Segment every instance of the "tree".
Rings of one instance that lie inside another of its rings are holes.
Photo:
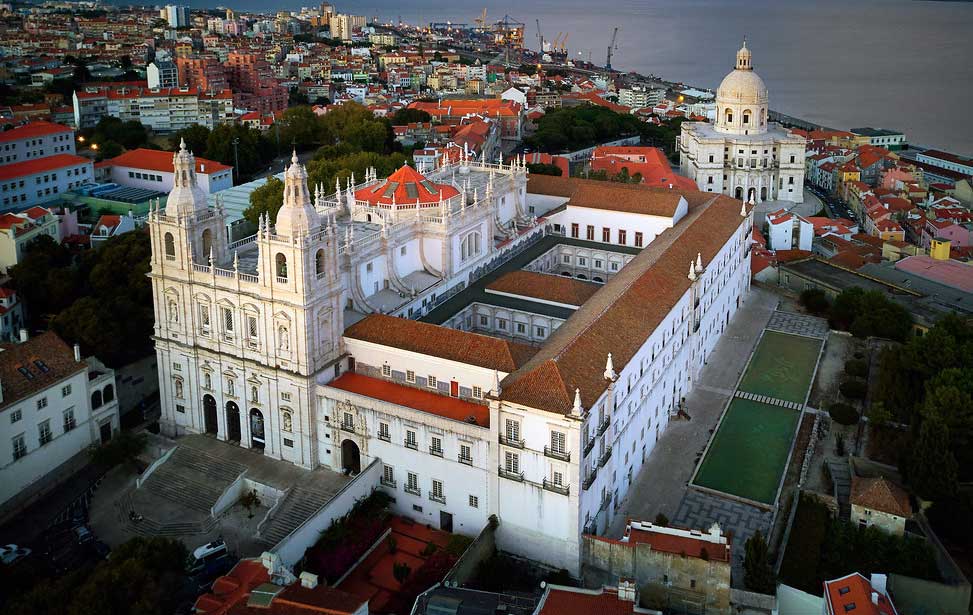
[[[320,117],[313,112],[310,107],[303,105],[289,108],[284,112],[280,121],[284,127],[281,132],[281,138],[286,144],[291,145],[300,150],[305,150],[314,145],[319,145],[327,142],[323,124]]]
[[[92,462],[107,467],[112,467],[125,463],[132,463],[144,450],[148,440],[144,433],[136,434],[124,431],[114,437],[106,444],[92,450],[91,457]]]
[[[835,299],[829,313],[829,321],[832,327],[836,329],[849,331],[857,337],[865,337],[876,336],[901,341],[908,339],[912,326],[912,317],[905,308],[889,299],[879,291],[866,291],[858,286],[842,291]]]
[[[429,122],[433,119],[427,111],[405,107],[396,111],[391,118],[392,125],[399,126],[414,123],[422,123]]]
[[[288,106],[307,105],[309,104],[309,99],[307,94],[298,87],[289,89],[288,98]]]
[[[34,326],[39,326],[43,319],[60,311],[70,305],[75,299],[80,291],[80,282],[71,270],[72,259],[68,250],[48,235],[40,235],[27,246],[19,263],[10,268],[9,272],[14,287],[28,306],[28,318]]]
[[[825,292],[817,288],[811,288],[802,292],[800,296],[800,302],[811,314],[818,315],[825,314],[830,306],[830,303]]]
[[[770,594],[774,592],[776,585],[776,580],[770,563],[767,543],[759,530],[745,542],[745,558],[744,562],[745,576],[744,582],[748,589],[765,594]]]
[[[527,164],[528,172],[532,174],[542,175],[561,176],[563,172],[561,168],[552,164],[537,163]]]
[[[264,169],[264,165],[273,158],[274,150],[259,131],[242,125],[220,125],[211,132],[207,140],[206,157],[230,166],[234,166],[239,177],[246,177]],[[235,147],[234,140],[238,140]]]
[[[262,215],[268,214],[271,222],[275,221],[277,213],[283,203],[284,182],[274,177],[270,177],[265,184],[254,190],[250,195],[250,205],[244,212],[245,219],[256,225]]]
[[[961,368],[946,369],[926,383],[926,396],[921,409],[922,421],[933,419],[942,421],[949,433],[949,446],[959,465],[960,478],[965,481],[973,472],[973,454],[970,449],[973,445],[973,367]]]
[[[178,150],[180,146],[180,142],[184,140],[188,149],[199,157],[208,157],[207,152],[208,139],[211,131],[206,127],[198,124],[194,124],[178,131],[171,136],[169,140],[170,149],[174,151]]]
[[[957,463],[949,447],[949,431],[945,423],[938,417],[930,417],[923,422],[916,444],[913,448],[908,466],[907,479],[912,487],[923,499],[934,500],[949,498],[955,496],[958,488]]]

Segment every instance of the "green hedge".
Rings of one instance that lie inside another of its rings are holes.
[[[845,372],[849,377],[866,378],[867,376],[867,365],[865,361],[860,359],[852,359],[845,362]]]
[[[829,414],[834,421],[842,425],[852,425],[857,423],[859,419],[859,415],[856,409],[850,405],[838,402],[840,403],[833,403],[829,409]]]
[[[861,400],[865,398],[867,387],[864,381],[857,379],[847,379],[839,385],[839,389],[842,395],[849,399],[857,400]]]

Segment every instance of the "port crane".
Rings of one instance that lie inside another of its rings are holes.
[[[619,28],[615,26],[613,33],[610,44],[607,49],[607,55],[606,68],[609,73],[612,72],[612,68],[611,64],[613,52],[617,50],[616,39]]]
[[[542,55],[545,51],[544,46],[544,38],[541,31],[541,27],[539,21],[539,19],[535,19],[537,30],[537,37],[539,40],[539,50]]]

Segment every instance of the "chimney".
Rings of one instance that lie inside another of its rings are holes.
[[[317,587],[319,580],[318,575],[306,571],[301,573],[300,577],[300,582],[302,587],[309,589],[313,589]]]
[[[205,164],[200,163],[200,174],[205,174]]]
[[[76,362],[81,362],[81,351],[79,343],[75,343],[73,348],[74,352],[74,358]]]
[[[877,605],[879,601],[878,600],[879,596],[878,592],[873,591],[872,593],[871,591],[871,600],[872,604]]]
[[[870,579],[870,583],[874,591],[875,591],[883,595],[888,595],[887,584],[887,575],[883,574],[873,573]]]
[[[23,328],[19,329],[19,334],[20,342],[23,343],[27,342],[29,338],[27,329]]]

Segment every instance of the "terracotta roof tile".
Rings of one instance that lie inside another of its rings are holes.
[[[636,605],[632,602],[619,599],[617,589],[609,588],[594,591],[590,590],[561,589],[551,588],[540,606],[538,615],[631,615]]]
[[[523,365],[538,350],[533,347],[488,336],[381,314],[372,314],[346,329],[344,335],[351,338],[472,365],[509,373]]]
[[[486,287],[487,293],[491,291],[528,297],[567,305],[580,306],[600,289],[602,285],[557,275],[519,270],[506,273]]]
[[[569,197],[568,205],[598,209],[668,217],[674,216],[684,195],[682,191],[665,189],[638,184],[624,184],[535,174],[528,177],[528,193],[565,197]]]
[[[120,166],[173,173],[173,153],[167,151],[138,148],[137,149],[129,151],[107,161],[111,166]],[[232,169],[232,167],[207,159],[196,157],[196,173],[201,174],[210,174]]]
[[[46,121],[34,121],[22,126],[11,129],[6,131],[0,132],[0,142],[6,142],[23,139],[40,137],[74,131],[70,127]]]
[[[855,476],[852,480],[851,499],[852,504],[907,518],[912,517],[912,508],[907,494],[902,488],[887,480],[883,477],[869,478]]]
[[[71,167],[92,163],[89,159],[70,154],[57,154],[55,155],[2,165],[0,165],[0,180],[5,180],[27,176],[50,171],[56,171],[65,167]]]
[[[85,369],[86,364],[75,361],[73,349],[53,332],[46,332],[23,343],[10,345],[0,352],[0,383],[2,387],[3,399],[0,403],[0,410],[6,409],[17,402],[58,382]]]

